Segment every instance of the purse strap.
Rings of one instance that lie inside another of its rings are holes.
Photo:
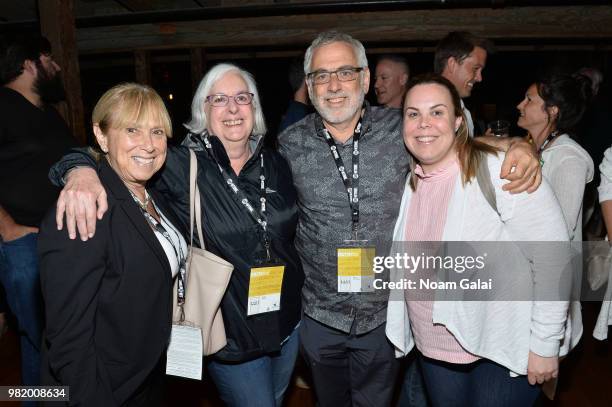
[[[193,246],[193,234],[194,216],[201,249],[205,249],[205,244],[203,236],[202,227],[201,200],[199,189],[197,185],[197,159],[194,151],[189,149],[190,157],[190,246]]]
[[[476,173],[476,179],[482,193],[490,206],[497,214],[501,219],[501,215],[498,208],[496,200],[495,189],[491,177],[488,165],[488,159],[486,153],[480,151],[480,159],[478,167]]]

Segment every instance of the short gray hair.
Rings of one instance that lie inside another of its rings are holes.
[[[368,67],[368,63],[364,46],[361,42],[347,34],[336,31],[328,31],[320,34],[316,37],[306,51],[304,59],[304,71],[306,75],[310,72],[311,68],[313,54],[316,49],[335,42],[343,42],[348,44],[352,47],[359,66],[366,68]]]
[[[214,85],[226,74],[230,72],[236,72],[247,84],[248,91],[254,94],[252,104],[255,118],[252,133],[254,135],[262,135],[266,134],[267,130],[263,113],[255,81],[251,74],[235,65],[228,63],[220,63],[209,70],[203,78],[200,83],[193,98],[191,108],[191,117],[189,122],[183,125],[193,133],[199,134],[208,128],[208,120],[204,106],[205,100]]]

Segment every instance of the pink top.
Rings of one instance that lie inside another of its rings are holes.
[[[425,242],[442,240],[449,204],[460,168],[457,161],[453,161],[448,167],[425,174],[420,166],[414,170],[419,179],[416,190],[412,195],[410,205],[407,211],[405,237],[406,241]],[[480,358],[466,351],[443,325],[433,324],[433,301],[414,299],[414,294],[409,290],[405,290],[409,317],[416,345],[423,355],[430,358],[452,363],[464,364],[471,363]],[[417,270],[413,276],[420,278],[428,277]]]

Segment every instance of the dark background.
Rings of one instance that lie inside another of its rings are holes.
[[[539,51],[498,51],[488,57],[487,66],[483,73],[484,80],[474,88],[472,96],[465,101],[476,122],[482,126],[487,122],[496,119],[506,119],[514,125],[517,119],[516,105],[521,101],[527,88],[535,79],[552,71],[573,72],[584,66],[596,67],[604,73],[603,93],[610,91],[610,68],[612,60],[612,52],[592,50],[569,51],[565,50],[543,50]],[[255,75],[269,131],[268,138],[275,138],[278,125],[293,95],[288,80],[288,69],[293,57],[284,57],[255,59],[246,57],[241,59],[208,61],[208,68],[219,62],[233,62]],[[189,120],[191,101],[193,94],[190,76],[189,50],[185,50],[183,55],[173,52],[179,61],[155,62],[155,52],[152,56],[152,86],[163,96],[172,117],[175,136],[173,142],[180,142],[186,133],[182,124]],[[89,128],[91,110],[102,93],[119,82],[135,80],[133,64],[105,66],[109,59],[122,60],[122,54],[107,54],[99,56],[81,56],[81,79],[83,100],[85,108],[85,117]],[[408,59],[412,76],[430,71],[433,65],[433,52],[401,54]],[[368,55],[371,73],[371,84],[367,99],[376,104],[373,88],[373,78],[377,55]],[[520,129],[514,127],[510,134],[521,135]],[[166,55],[160,53],[160,58],[172,59]]]

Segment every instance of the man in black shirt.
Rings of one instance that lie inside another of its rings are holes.
[[[38,226],[48,208],[55,203],[59,191],[51,185],[47,178],[48,168],[75,144],[65,123],[58,113],[50,104],[63,99],[63,86],[59,75],[60,67],[52,60],[50,43],[43,37],[24,36],[0,45],[0,157],[0,277],[5,288],[9,306],[17,319],[21,337],[22,385],[39,385],[40,367],[39,352],[43,322],[42,303],[36,249]]]

